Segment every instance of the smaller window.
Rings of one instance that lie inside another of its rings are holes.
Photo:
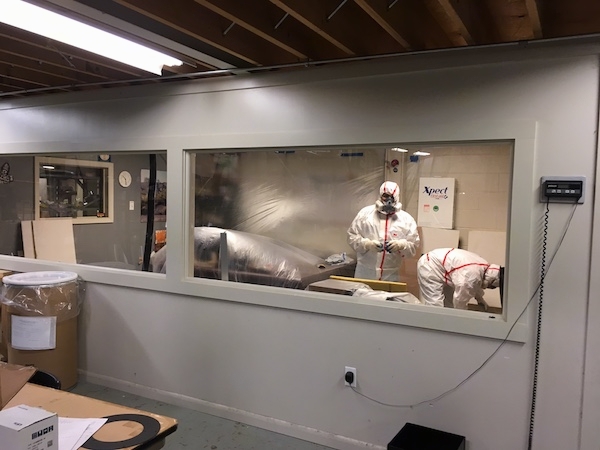
[[[53,158],[49,157],[35,157],[35,196],[36,202],[35,219],[72,218],[74,224],[93,223],[110,223],[114,222],[113,211],[113,163],[88,160]]]

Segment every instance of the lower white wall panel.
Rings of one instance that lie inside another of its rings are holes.
[[[526,413],[528,409],[530,381],[527,376],[516,380],[513,374],[529,364],[530,353],[521,344],[505,343],[494,359],[465,385],[437,401],[427,402],[457,385],[481,364],[499,345],[498,341],[338,318],[121,288],[90,283],[81,317],[81,371],[91,381],[199,410],[338,448],[384,448],[407,421],[467,436],[472,448],[521,448],[527,429]],[[360,396],[344,385],[342,376],[345,365],[357,367],[358,390],[382,402],[395,405],[425,402],[412,408],[383,406]]]

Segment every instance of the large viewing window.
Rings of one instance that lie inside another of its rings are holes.
[[[521,314],[534,288],[527,275],[531,259],[532,213],[528,198],[517,193],[532,190],[533,127],[525,126],[482,133],[470,141],[453,141],[265,148],[171,149],[164,151],[113,151],[108,155],[85,153],[46,154],[42,157],[113,164],[113,176],[107,180],[114,190],[114,223],[72,223],[71,259],[62,260],[54,253],[28,255],[24,233],[33,225],[61,226],[72,217],[36,220],[35,167],[37,155],[8,154],[1,157],[0,198],[0,252],[6,269],[21,271],[66,267],[61,263],[72,262],[81,265],[77,269],[87,280],[213,299],[312,312],[498,338],[524,341],[529,326]],[[377,295],[358,289],[330,289],[332,280],[354,278],[359,253],[348,242],[348,229],[360,209],[375,205],[383,181],[397,182],[402,209],[415,220],[420,243],[413,256],[404,258],[397,272],[401,287],[359,282]],[[490,263],[505,267],[504,291],[485,289],[488,311],[472,299],[465,311],[454,308],[450,300],[443,307],[424,305],[417,274],[417,258],[432,249],[453,247],[474,252]],[[64,248],[57,238],[68,234],[46,229],[45,241]],[[169,190],[170,207],[167,215],[167,173],[176,175]],[[487,136],[515,136],[515,139],[481,138]],[[172,232],[167,236],[167,216]],[[9,256],[27,256],[24,261]],[[172,164],[167,171],[167,154]]]
[[[194,277],[294,289],[308,290],[332,276],[354,277],[357,256],[347,239],[347,231],[358,210],[378,200],[380,185],[385,181],[395,181],[400,187],[400,202],[417,223],[421,243],[414,257],[404,259],[399,269],[399,277],[409,295],[397,296],[389,293],[375,299],[420,303],[421,296],[415,265],[420,255],[436,248],[461,248],[477,254],[489,262],[504,266],[506,261],[513,151],[513,141],[479,142],[374,145],[370,146],[292,148],[192,152],[193,182],[192,186],[194,235],[190,238]],[[498,290],[486,289],[485,297],[489,305],[489,312],[502,313],[506,299],[501,298]],[[166,272],[166,250],[156,254],[154,270]],[[428,196],[434,183],[444,183],[446,198]],[[472,300],[467,307],[477,313],[482,308]]]

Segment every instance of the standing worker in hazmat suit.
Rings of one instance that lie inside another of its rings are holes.
[[[387,181],[380,186],[379,197],[375,203],[361,209],[352,222],[348,230],[348,243],[357,252],[357,264],[354,277],[359,278],[387,281],[400,281],[399,269],[404,257],[413,257],[420,243],[416,222],[410,214],[402,210],[402,205],[399,201],[399,185],[393,182]]]
[[[452,248],[439,248],[422,255],[417,263],[417,275],[422,299],[425,304],[444,307],[444,291],[445,285],[454,291],[452,301],[455,309],[467,309],[468,302],[473,299],[487,311],[487,304],[484,299],[484,289],[489,288],[493,289],[500,285],[500,266],[496,264],[491,264],[477,254],[462,249]]]

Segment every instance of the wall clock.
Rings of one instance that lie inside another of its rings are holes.
[[[132,177],[130,173],[127,171],[121,171],[118,177],[118,181],[121,186],[125,188],[130,186],[132,181]]]

